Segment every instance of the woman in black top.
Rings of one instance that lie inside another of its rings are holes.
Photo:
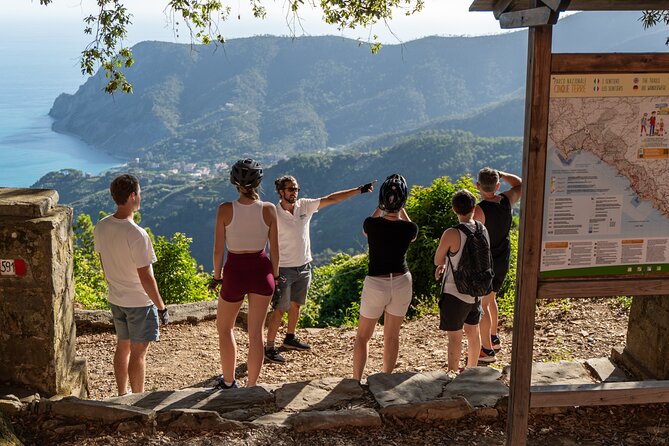
[[[363,227],[369,243],[369,271],[363,285],[361,300],[359,322],[355,342],[353,362],[353,378],[360,381],[368,356],[368,345],[380,316],[385,313],[384,320],[384,340],[383,373],[392,373],[398,356],[400,326],[411,302],[412,292],[412,279],[406,261],[406,253],[410,244],[417,236],[418,226],[409,219],[404,207],[407,197],[406,181],[399,175],[395,174],[388,177],[380,188],[378,208],[364,222]]]

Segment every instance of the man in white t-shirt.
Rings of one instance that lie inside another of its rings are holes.
[[[312,347],[296,338],[295,333],[301,306],[305,304],[311,278],[310,222],[313,214],[328,206],[348,199],[356,195],[372,191],[376,180],[356,188],[335,192],[318,199],[297,198],[300,189],[296,179],[292,176],[282,176],[275,181],[275,188],[281,200],[276,205],[277,211],[280,260],[280,280],[272,301],[273,311],[269,321],[265,351],[265,360],[283,364],[285,360],[275,346],[275,340],[284,313],[288,311],[288,321],[287,332],[281,347],[294,350],[307,350]]]
[[[102,219],[95,227],[94,236],[95,249],[99,254],[109,289],[108,299],[112,312],[117,338],[117,344],[114,359],[114,369],[119,395],[128,394],[128,383],[133,393],[140,393],[144,391],[145,361],[149,343],[159,339],[159,320],[163,325],[168,323],[169,315],[162,299],[153,273],[152,264],[157,260],[149,237],[146,231],[135,223],[133,219],[134,214],[140,207],[140,186],[136,177],[126,174],[115,178],[110,185],[110,192],[117,206],[116,212]]]

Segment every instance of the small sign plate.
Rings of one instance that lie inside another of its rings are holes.
[[[24,276],[26,272],[26,267],[24,259],[0,259],[0,276]]]

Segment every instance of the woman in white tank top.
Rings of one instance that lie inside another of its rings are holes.
[[[220,296],[217,309],[217,324],[222,370],[223,374],[219,376],[217,388],[226,389],[237,387],[235,379],[236,357],[236,342],[234,336],[234,325],[245,295],[249,296],[248,334],[249,340],[247,388],[256,385],[263,362],[264,354],[263,331],[267,310],[279,275],[279,257],[276,207],[271,203],[261,201],[257,191],[263,176],[262,168],[253,159],[238,160],[231,170],[230,179],[239,192],[239,199],[221,204],[218,209],[215,227],[213,261],[214,271],[210,289],[215,290],[221,285]],[[269,241],[270,259],[266,256],[265,247]],[[224,267],[222,262],[227,247],[227,257]]]

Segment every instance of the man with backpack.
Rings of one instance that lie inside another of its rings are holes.
[[[501,342],[498,336],[498,308],[496,300],[496,296],[505,280],[510,264],[511,245],[509,235],[512,223],[512,207],[521,198],[522,179],[515,175],[486,167],[479,171],[477,185],[482,198],[476,207],[473,218],[485,225],[490,237],[490,245],[493,258],[493,268],[495,275],[492,285],[492,291],[482,298],[482,307],[484,312],[480,324],[482,346],[479,361],[489,363],[496,361],[495,350],[501,349]],[[508,183],[512,187],[501,193],[496,193],[500,188],[500,179]]]
[[[481,343],[479,329],[479,322],[482,316],[481,297],[488,294],[491,288],[493,278],[492,261],[488,233],[484,225],[473,219],[476,200],[473,194],[466,190],[459,190],[452,196],[452,208],[461,223],[444,231],[434,257],[436,267],[435,276],[437,280],[444,274],[439,302],[440,316],[440,329],[447,331],[448,341],[448,370],[459,371],[463,325],[467,340],[467,368],[476,367],[478,363]]]

